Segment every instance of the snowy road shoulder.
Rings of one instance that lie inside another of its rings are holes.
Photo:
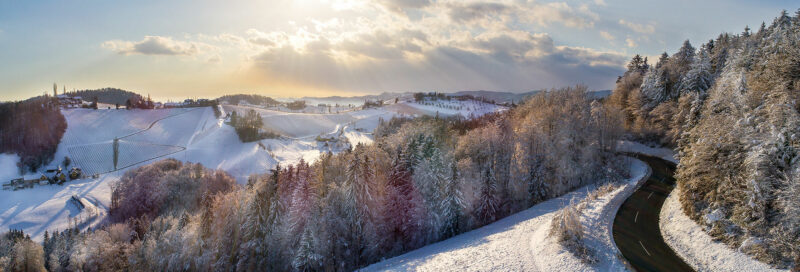
[[[683,213],[678,197],[678,187],[669,196],[663,205],[660,215],[660,229],[666,243],[693,268],[698,271],[789,271],[775,269],[727,246],[723,243],[714,241],[712,237],[705,232],[703,228]]]
[[[564,255],[565,251],[556,252],[552,255],[536,255],[548,250],[550,241],[541,241],[542,231],[544,236],[555,212],[568,205],[571,199],[583,199],[596,186],[588,185],[557,198],[545,201],[525,210],[478,229],[451,238],[366,267],[364,271],[552,271],[556,270],[569,271],[581,270],[580,261],[573,257],[569,259]],[[594,201],[585,209],[585,215],[597,229],[589,233],[590,239],[597,242],[597,248],[614,248],[613,251],[600,249],[599,252],[617,252],[610,233],[616,209],[611,206],[618,207],[637,184],[639,180],[646,180],[647,167],[642,161],[632,160],[632,178],[609,194]],[[600,256],[600,258],[615,258],[611,260],[603,260],[598,265],[608,263],[610,266],[595,266],[602,271],[607,267],[624,267],[614,253],[610,253],[610,257]],[[560,262],[560,264],[545,262],[541,259],[547,259]],[[577,269],[562,269],[572,267]]]
[[[649,178],[651,169],[643,162],[636,159],[631,159],[631,178],[609,193],[596,199],[587,201],[582,211],[580,220],[586,232],[583,241],[587,247],[593,251],[598,262],[593,264],[585,263],[568,251],[552,237],[548,236],[552,214],[548,214],[545,224],[541,225],[533,234],[530,243],[536,265],[542,271],[620,271],[628,269],[622,256],[613,239],[612,228],[615,215],[622,204],[635,190]]]

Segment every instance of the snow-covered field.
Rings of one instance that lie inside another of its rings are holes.
[[[729,247],[723,243],[714,241],[712,237],[705,232],[703,228],[683,213],[679,202],[677,189],[675,189],[666,200],[660,214],[660,229],[666,243],[693,268],[698,271],[789,271],[775,269],[766,264],[756,260],[747,255]]]
[[[611,225],[617,209],[628,195],[633,192],[639,181],[646,180],[648,167],[642,161],[632,160],[631,169],[632,178],[616,190],[590,203],[581,218],[589,232],[587,236],[587,244],[602,254],[601,259],[606,259],[593,266],[587,266],[564,250],[552,239],[546,237],[553,214],[570,203],[570,199],[584,199],[595,185],[586,186],[557,198],[540,203],[526,210],[507,217],[486,226],[366,267],[363,271],[552,271],[610,271],[625,270],[624,265],[618,261],[615,252],[618,252],[611,236]]]
[[[258,142],[242,143],[232,127],[224,124],[224,120],[216,118],[212,109],[208,107],[147,110],[85,109],[71,109],[62,111],[67,120],[68,127],[51,163],[41,169],[55,169],[67,155],[72,159],[72,166],[81,167],[86,175],[99,174],[99,178],[70,181],[63,185],[45,185],[17,191],[0,190],[0,230],[20,228],[37,240],[41,240],[45,230],[63,230],[76,223],[85,228],[100,221],[110,203],[110,185],[121,176],[124,171],[165,158],[173,158],[184,161],[200,163],[209,168],[225,170],[241,183],[245,183],[248,176],[255,173],[265,173],[279,164],[297,163],[301,158],[312,163],[324,152],[339,152],[344,147],[316,141],[316,136],[341,136],[351,144],[372,142],[372,132],[382,118],[387,120],[394,116],[413,116],[385,107],[331,114],[291,113],[262,109],[256,109],[261,113],[267,127],[288,136],[287,138],[262,140]],[[20,158],[12,154],[0,154],[0,183],[19,177],[16,165]],[[98,208],[96,212],[81,211],[69,200],[73,195]],[[119,137],[119,161],[115,172],[113,160],[113,141]],[[243,106],[224,106],[225,111],[250,109]],[[38,177],[38,173],[26,173],[26,178]]]

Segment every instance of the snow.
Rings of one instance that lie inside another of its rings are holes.
[[[12,179],[19,178],[19,174],[18,168],[16,164],[20,161],[19,155],[13,154],[0,153],[0,179],[3,183],[7,182]]]
[[[107,210],[111,194],[110,181],[119,178],[116,174],[105,175],[98,180],[90,179],[77,180],[69,182],[62,186],[56,185],[37,186],[33,189],[25,189],[17,191],[0,190],[0,229],[4,230],[11,229],[22,229],[35,240],[41,241],[45,231],[63,230],[68,228],[77,222],[79,226],[86,227],[98,223],[100,218],[92,216],[92,209],[79,210],[70,200],[73,195],[84,198],[85,202],[98,207],[101,213]]]
[[[677,154],[674,150],[667,148],[650,147],[645,145],[641,143],[629,141],[619,141],[617,147],[617,151],[631,153],[636,153],[656,157],[678,164],[679,162]]]
[[[589,204],[582,216],[585,226],[589,226],[588,245],[604,255],[601,262],[594,266],[586,266],[559,248],[555,241],[546,237],[553,215],[568,204],[571,199],[583,199],[594,185],[586,186],[559,197],[545,201],[519,213],[514,214],[488,225],[454,237],[366,267],[363,271],[546,271],[621,270],[625,268],[616,258],[617,250],[611,235],[611,228],[616,211],[623,201],[647,176],[649,169],[643,162],[633,159],[631,167],[632,178],[627,181],[624,186]]]
[[[723,243],[714,241],[712,237],[706,233],[701,226],[696,223],[683,213],[678,197],[678,189],[674,189],[666,200],[660,214],[660,229],[666,243],[684,260],[697,271],[789,271],[775,269],[764,263],[758,261],[743,253],[730,248]]]
[[[256,142],[242,143],[232,127],[224,124],[224,120],[216,118],[211,107],[143,110],[89,109],[62,109],[68,126],[52,162],[41,169],[55,169],[67,155],[72,159],[72,166],[80,167],[86,175],[98,174],[99,178],[69,181],[64,185],[43,185],[16,191],[0,190],[0,230],[21,229],[40,242],[46,230],[63,230],[77,223],[82,228],[90,227],[101,221],[110,204],[111,184],[120,178],[124,171],[166,158],[172,158],[188,162],[200,163],[209,168],[225,170],[243,185],[251,174],[265,173],[279,164],[293,164],[302,159],[311,163],[325,152],[339,152],[347,145],[319,143],[315,136],[342,136],[349,144],[372,143],[372,132],[378,125],[381,118],[387,120],[394,116],[405,116],[406,114],[384,107],[333,114],[292,113],[256,108],[261,113],[266,125],[292,137],[277,139],[267,139]],[[20,157],[12,154],[0,154],[0,182],[4,183],[19,177],[16,165]],[[70,200],[73,195],[98,208],[79,210]],[[113,141],[119,137],[119,158],[115,172],[113,161]],[[222,111],[243,110],[249,107],[224,105]],[[37,173],[27,173],[26,178],[39,177]]]

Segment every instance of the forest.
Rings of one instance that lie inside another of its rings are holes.
[[[780,268],[796,267],[800,262],[800,149],[800,108],[798,101],[800,93],[800,10],[793,17],[784,11],[769,24],[763,23],[756,32],[747,27],[739,34],[723,33],[695,48],[688,40],[672,55],[665,53],[652,65],[638,54],[632,59],[625,74],[620,77],[609,101],[623,112],[624,125],[638,140],[653,142],[677,148],[680,159],[677,176],[683,210],[699,224],[706,226],[712,236],[739,250]]]
[[[45,95],[23,101],[0,103],[0,153],[8,153],[20,155],[19,169],[21,174],[28,171],[35,172],[42,166],[52,161],[60,141],[67,128],[66,120],[60,111],[57,99]]]
[[[349,271],[482,226],[589,183],[615,183],[628,177],[627,167],[614,152],[621,130],[622,114],[616,109],[587,98],[585,85],[541,93],[509,111],[472,119],[426,117],[382,121],[375,133],[375,144],[354,146],[351,150],[336,154],[326,153],[312,163],[303,161],[290,165],[280,165],[265,174],[251,176],[245,186],[238,186],[225,172],[206,169],[202,165],[165,160],[127,172],[114,186],[109,217],[100,228],[85,233],[72,229],[46,235],[45,241],[39,254],[23,255],[24,246],[16,246],[0,259],[1,265],[10,271],[30,264],[53,271],[72,270],[122,270],[169,271],[174,270],[275,271],[326,270]]]
[[[81,90],[69,92],[65,92],[69,96],[80,96],[85,100],[89,100],[96,97],[98,103],[115,104],[124,105],[129,100],[143,100],[140,94],[116,88],[100,88],[102,89],[88,90]]]

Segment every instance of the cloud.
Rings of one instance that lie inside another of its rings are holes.
[[[655,26],[651,24],[640,24],[627,21],[623,20],[625,19],[620,19],[619,22],[620,25],[627,27],[632,30],[639,33],[646,34],[651,34],[655,32]]]
[[[380,3],[389,9],[395,11],[401,11],[407,9],[418,9],[426,7],[432,4],[431,0],[381,0]]]
[[[131,55],[135,54],[150,55],[183,55],[188,56],[195,55],[203,50],[212,47],[204,43],[177,41],[170,37],[154,36],[145,36],[143,40],[136,42],[116,40],[107,41],[101,44],[103,47],[123,55]]]
[[[607,6],[607,5],[604,0],[594,0],[594,4],[598,6]]]
[[[420,47],[413,57],[409,57],[410,50],[403,47],[397,31],[357,36],[351,41],[331,43],[328,51],[315,51],[285,46],[265,50],[252,57],[254,72],[267,77],[276,77],[334,89],[373,92],[378,91],[441,90],[498,90],[521,91],[583,83],[598,87],[607,88],[612,86],[616,75],[620,74],[628,57],[622,54],[613,52],[602,52],[582,47],[557,46],[549,35],[542,33],[533,34],[522,31],[488,32],[477,36],[465,37],[464,41]],[[344,57],[330,52],[345,52]],[[420,36],[416,43],[424,39]]]
[[[277,32],[265,33],[260,31],[256,29],[249,29],[245,32],[248,36],[247,41],[252,44],[260,46],[273,47],[278,46],[288,41],[288,34],[281,32]]]
[[[590,28],[594,26],[594,22],[586,19],[588,18],[596,20],[600,17],[589,10],[588,6],[582,5],[577,11],[564,2],[550,2],[552,3],[541,4],[533,3],[528,12],[526,12],[523,16],[527,15],[527,19],[544,26],[555,22],[563,24],[564,26],[576,28]]]
[[[625,41],[627,46],[632,48],[637,46],[637,44],[633,39],[629,38],[628,37]]]
[[[600,31],[599,33],[603,39],[610,41],[616,40],[615,39],[615,37],[613,35],[606,31]]]
[[[221,57],[218,55],[214,55],[207,59],[208,64],[209,63],[217,63],[221,62]]]
[[[511,7],[505,4],[500,3],[478,2],[477,3],[461,4],[453,4],[449,6],[449,16],[453,22],[459,23],[468,22],[473,22],[485,18],[495,16],[504,15],[511,10]]]
[[[450,3],[447,5],[449,18],[456,23],[470,23],[479,22],[483,20],[494,19],[504,23],[509,23],[516,20],[521,20],[526,22],[535,23],[542,26],[547,26],[554,23],[558,23],[568,27],[577,28],[590,28],[594,26],[594,20],[599,20],[599,15],[591,11],[587,5],[581,5],[576,9],[563,2],[540,3],[536,2],[505,3],[491,2],[482,2],[462,3]]]

